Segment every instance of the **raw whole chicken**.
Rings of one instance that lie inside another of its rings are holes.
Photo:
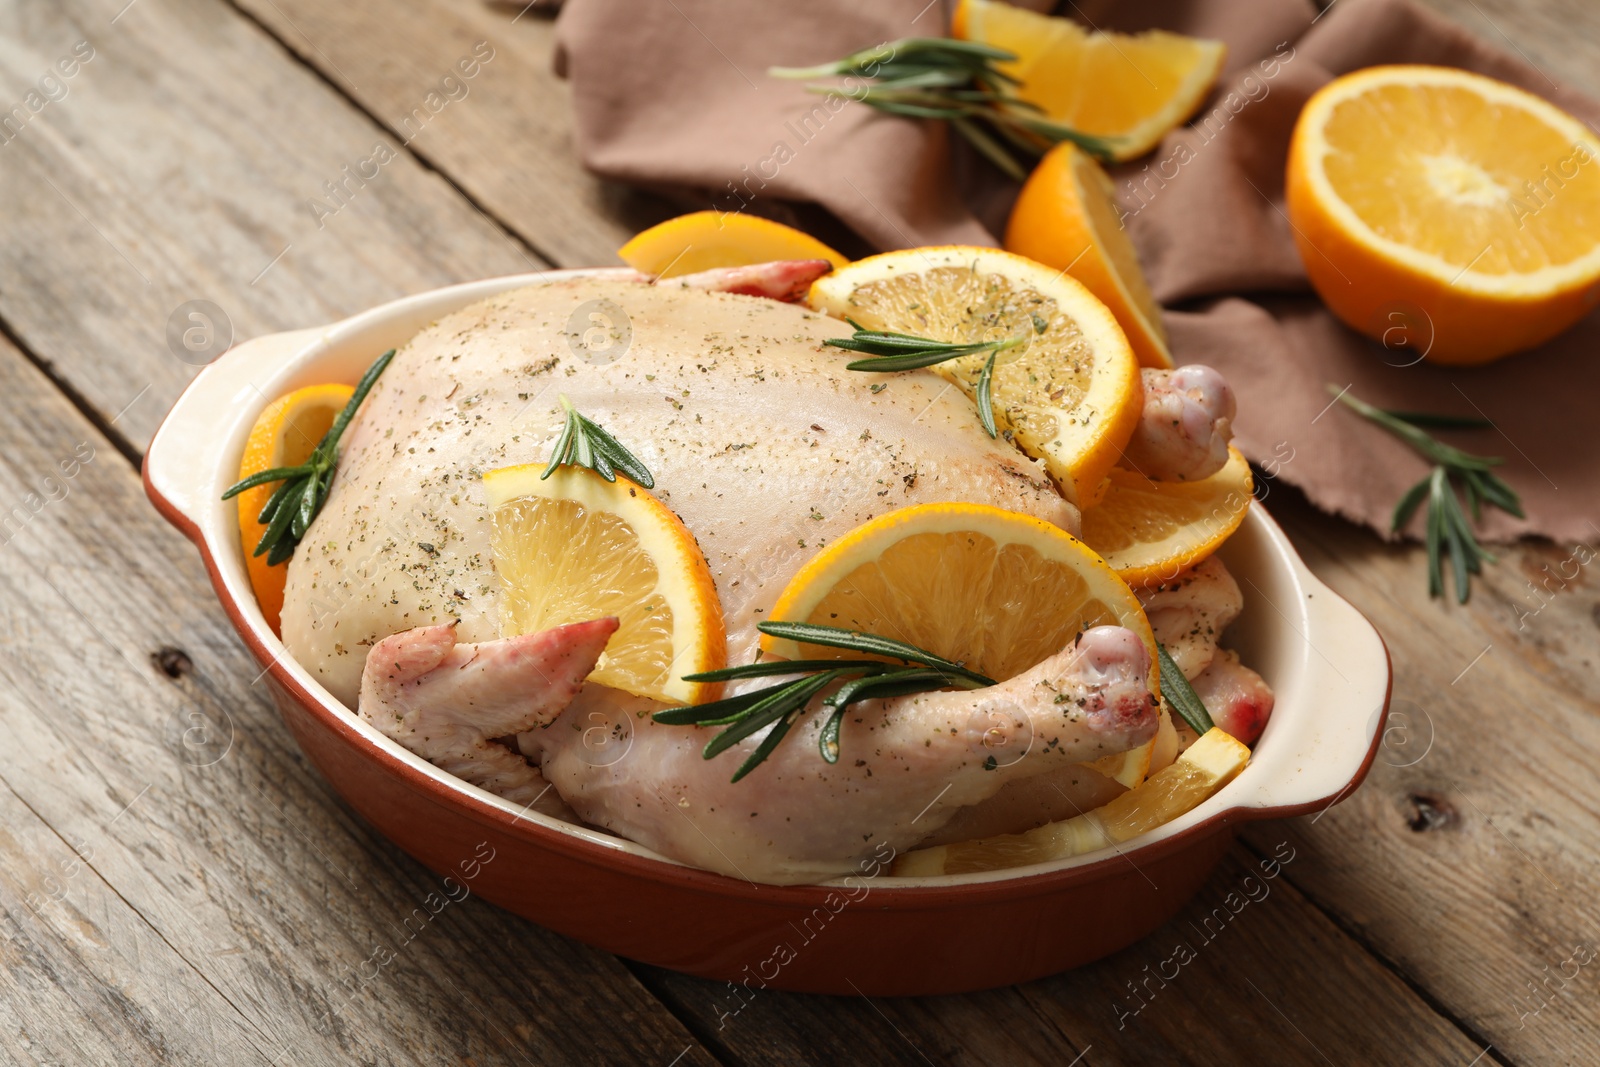
[[[584,681],[615,624],[604,619],[503,639],[481,473],[492,468],[546,460],[562,424],[559,395],[627,444],[655,475],[657,493],[696,535],[715,579],[728,628],[728,663],[751,660],[759,623],[793,574],[816,550],[874,516],[916,503],[971,500],[1030,514],[1076,533],[1080,519],[1036,462],[983,432],[969,399],[926,370],[886,375],[850,372],[825,339],[849,334],[848,325],[781,302],[827,265],[775,264],[653,284],[625,274],[556,280],[495,296],[437,321],[400,350],[347,432],[331,494],[290,563],[282,631],[288,650],[334,694],[390,736],[467,781],[552,816],[581,820],[637,841],[668,857],[760,883],[812,882],[848,872],[883,842],[904,851],[1008,784],[1140,745],[1156,731],[1144,646],[1129,630],[1101,626],[1023,675],[986,690],[922,694],[860,704],[846,720],[838,765],[817,758],[814,714],[748,779],[728,782],[742,750],[702,760],[705,730],[653,723],[654,703]],[[1183,440],[1168,462],[1193,477],[1210,452]],[[1026,736],[1028,758],[994,760],[996,747]],[[591,744],[595,728],[618,738],[610,749]]]

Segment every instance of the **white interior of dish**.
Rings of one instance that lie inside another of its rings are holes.
[[[1011,879],[1104,861],[1116,852],[1137,865],[1137,852],[1227,810],[1304,804],[1340,795],[1355,777],[1376,734],[1388,684],[1387,658],[1377,633],[1366,620],[1307,570],[1282,532],[1258,503],[1253,505],[1243,526],[1219,552],[1244,592],[1245,609],[1225,640],[1275,689],[1276,708],[1247,768],[1218,794],[1185,815],[1122,846],[1045,864],[980,874],[894,880],[895,886],[949,886]],[[230,595],[259,639],[324,706],[350,713],[292,659],[259,612],[246,573],[234,506],[219,495],[234,480],[246,437],[258,413],[273,398],[300,386],[329,381],[354,382],[382,350],[401,346],[433,320],[479,299],[540,280],[615,272],[592,270],[514,276],[447,288],[395,301],[326,328],[276,335],[237,346],[204,371],[182,397],[152,443],[148,462],[153,485],[200,527]],[[350,714],[350,721],[364,740],[463,795],[602,848],[677,864],[633,842],[533,813],[441,771]]]

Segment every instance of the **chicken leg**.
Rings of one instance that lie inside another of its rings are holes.
[[[701,754],[711,730],[658,724],[638,712],[657,706],[645,701],[574,699],[583,675],[616,625],[612,619],[496,641],[454,647],[448,626],[417,629],[379,642],[367,660],[360,713],[394,739],[450,771],[520,802],[549,783],[582,818],[678,860],[752,881],[781,884],[814,881],[848,872],[885,843],[896,851],[913,847],[960,808],[976,803],[1009,782],[1137,746],[1154,734],[1157,722],[1147,678],[1148,654],[1138,636],[1120,627],[1097,627],[1029,671],[989,689],[921,694],[856,704],[844,721],[837,764],[823,762],[816,746],[822,715],[809,714],[763,765],[736,784],[730,774],[762,740],[758,734],[709,762]],[[518,727],[525,760],[488,739]]]

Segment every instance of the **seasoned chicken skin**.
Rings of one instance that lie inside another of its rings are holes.
[[[499,638],[498,597],[481,476],[487,469],[546,460],[563,421],[562,394],[636,453],[656,478],[656,493],[693,531],[712,571],[728,625],[728,663],[747,662],[756,649],[756,626],[789,579],[819,548],[873,517],[914,503],[976,501],[1026,513],[1076,533],[1080,519],[1036,463],[983,431],[966,396],[927,370],[883,375],[844,370],[849,355],[820,342],[851,333],[848,324],[771,300],[619,279],[569,278],[502,294],[441,319],[399,350],[345,435],[338,471],[326,503],[289,564],[282,633],[290,652],[339,699],[354,706],[368,650],[387,636],[414,627],[455,622],[457,639],[475,643]]]

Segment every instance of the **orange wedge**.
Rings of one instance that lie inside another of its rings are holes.
[[[271,468],[300,465],[306,461],[354,392],[352,385],[326,384],[300,388],[271,403],[258,417],[247,440],[240,464],[240,478]],[[279,632],[288,562],[269,567],[266,555],[254,556],[255,547],[267,528],[256,519],[281,483],[271,483],[240,492],[237,498],[240,530],[249,578],[262,613],[275,633]]]
[[[749,265],[777,260],[826,259],[837,268],[849,262],[846,257],[809,235],[780,223],[755,216],[715,211],[701,211],[673,218],[639,233],[617,252],[626,264],[641,272],[669,278],[717,268]]]
[[[1300,115],[1292,140],[1287,171],[1287,209],[1308,276],[1327,306],[1350,327],[1389,344],[1400,341],[1438,364],[1478,364],[1536,345],[1570,327],[1600,300],[1600,139],[1578,120],[1525,91],[1460,69],[1419,66],[1372,67],[1334,80],[1313,96]]]
[[[1250,749],[1218,728],[1211,729],[1165,768],[1152,774],[1147,781],[1088,813],[1022,833],[960,842],[909,853],[900,858],[893,869],[894,875],[914,877],[980,872],[1059,860],[1119,844],[1156,828],[1193,809],[1233,779],[1249,763]]]
[[[1111,180],[1102,167],[1076,145],[1064,142],[1046,154],[1025,183],[1009,219],[1004,241],[1004,248],[1070,274],[1107,305],[1123,329],[1142,367],[1173,367],[1160,310],[1144,278],[1131,242],[1122,226]]]
[[[1042,460],[1065,497],[1081,505],[1094,501],[1103,489],[1104,479],[1132,435],[1143,408],[1143,388],[1138,363],[1123,331],[1105,305],[1076,280],[1026,258],[992,248],[945,246],[894,251],[855,262],[814,282],[807,300],[812,307],[872,329],[899,331],[946,342],[1025,338],[1026,344],[999,354],[993,377],[991,395],[996,425],[1029,455]],[[982,353],[950,360],[928,369],[959,386],[973,399],[986,358]]]
[[[1228,463],[1211,477],[1191,482],[1157,482],[1118,467],[1109,473],[1110,488],[1099,503],[1083,512],[1083,538],[1131,587],[1171,579],[1181,569],[1195,565],[1213,553],[1242,523],[1252,498],[1253,480],[1246,458],[1231,446]]]
[[[962,0],[953,18],[952,35],[960,39],[981,42],[1015,53],[1019,59],[999,67],[1022,81],[1016,95],[1040,107],[1049,118],[1095,136],[1114,138],[1113,157],[1120,162],[1146,153],[1168,131],[1192,116],[1214,84],[1226,53],[1222,42],[1156,31],[1132,35],[1090,32],[1069,19],[1045,16],[996,0]]]
[[[590,677],[592,681],[641,696],[672,703],[697,703],[717,696],[717,684],[683,682],[682,675],[721,668],[726,660],[726,629],[711,572],[692,534],[669,508],[644,488],[620,475],[611,483],[590,469],[562,466],[544,480],[545,465],[535,463],[485,472],[483,485],[492,520],[491,548],[502,586],[500,613],[502,635],[530,633],[569,623],[616,615],[621,623]]]

